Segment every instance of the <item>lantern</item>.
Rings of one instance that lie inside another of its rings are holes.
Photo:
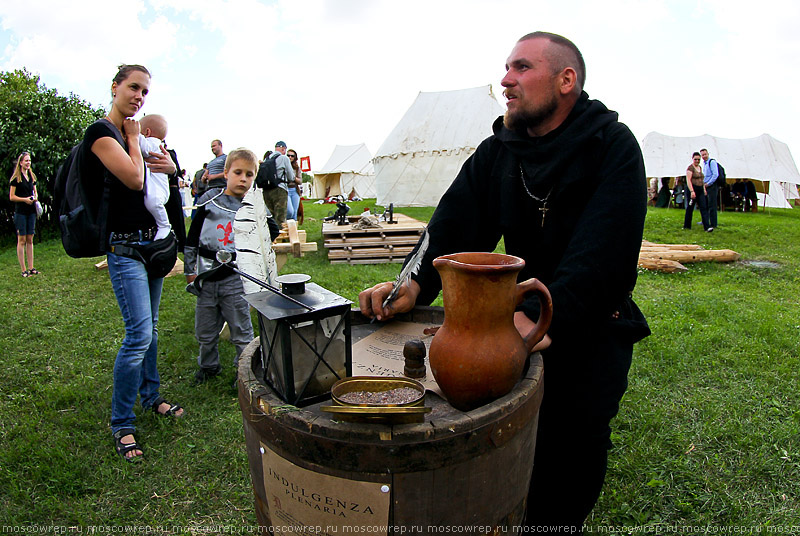
[[[253,372],[274,390],[279,397],[290,404],[298,406],[313,403],[327,398],[334,383],[338,380],[352,375],[352,354],[350,312],[352,302],[309,281],[311,276],[303,274],[287,274],[277,278],[283,295],[270,292],[259,292],[246,295],[245,299],[259,314],[261,360],[253,359]]]

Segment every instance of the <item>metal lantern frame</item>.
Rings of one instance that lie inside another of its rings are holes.
[[[351,302],[313,283],[306,283],[305,288],[312,295],[321,296],[323,300],[316,303],[308,302],[314,310],[298,307],[286,302],[280,303],[281,297],[265,292],[248,294],[244,298],[258,311],[261,359],[253,361],[253,372],[275,391],[278,396],[289,404],[297,406],[306,405],[327,399],[330,395],[330,387],[323,382],[324,390],[308,390],[313,380],[332,376],[338,380],[352,375]],[[329,337],[324,332],[323,320],[337,318]],[[343,337],[343,357],[334,341]],[[313,339],[308,336],[308,325],[313,325]],[[297,372],[307,371],[307,376],[298,378]],[[294,295],[295,299],[303,300],[302,296]],[[344,375],[340,369],[343,358]],[[313,362],[298,362],[310,358]]]

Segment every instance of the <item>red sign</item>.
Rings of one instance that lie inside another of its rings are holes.
[[[300,168],[302,172],[308,172],[311,170],[310,161],[310,157],[308,156],[304,156],[300,158]]]

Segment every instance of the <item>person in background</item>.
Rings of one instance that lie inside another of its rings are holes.
[[[671,196],[671,191],[669,187],[670,179],[669,177],[662,177],[660,181],[661,185],[655,203],[655,207],[660,208],[668,208]]]
[[[297,152],[292,149],[288,149],[286,155],[290,160],[294,175],[294,179],[288,182],[287,214],[286,218],[296,220],[298,219],[298,211],[300,203],[300,196],[299,189],[302,182],[302,175],[299,164]]]
[[[712,232],[714,228],[709,225],[706,189],[703,179],[704,175],[700,164],[701,156],[699,152],[694,152],[692,156],[692,163],[687,167],[686,176],[687,187],[690,193],[690,200],[686,209],[683,228],[690,231],[692,227],[693,212],[696,205],[699,209],[704,230],[708,232]]]
[[[262,191],[264,202],[280,228],[282,228],[286,220],[288,199],[288,186],[289,182],[294,183],[294,172],[292,168],[291,161],[286,155],[287,149],[286,143],[282,141],[278,141],[275,146],[275,151],[264,157],[274,159],[278,177],[280,181],[279,186],[271,189],[266,189]]]
[[[94,183],[93,194],[102,195],[104,177],[108,176],[111,182],[108,215],[109,244],[135,246],[152,242],[156,232],[155,221],[144,205],[145,160],[139,146],[140,125],[133,118],[143,106],[150,89],[150,72],[142,65],[121,65],[111,84],[112,102],[108,115],[86,128],[83,146],[84,176]],[[111,428],[117,453],[128,462],[143,460],[143,448],[135,441],[134,406],[138,395],[142,407],[164,417],[182,417],[184,409],[168,402],[159,394],[160,378],[157,367],[158,315],[163,279],[150,277],[141,261],[108,251],[107,258],[110,280],[125,326],[125,336],[114,363],[111,417]],[[146,165],[154,172],[170,174],[178,169],[164,150],[159,153],[151,153]],[[117,138],[124,138],[124,144]]]
[[[713,229],[718,226],[718,210],[720,186],[718,165],[715,159],[710,159],[708,150],[704,148],[699,151],[703,162],[704,183],[706,187],[708,212],[709,216],[709,227]]]
[[[201,169],[196,172],[194,176],[194,180],[192,181],[191,190],[194,202],[195,206],[199,198],[204,194],[207,189],[207,183],[202,180],[207,170],[207,163],[204,163]],[[196,209],[193,209],[191,213],[191,218],[193,219],[196,213]]]
[[[175,150],[167,146],[166,140],[164,140],[164,147],[176,166],[177,171],[168,175],[169,183],[169,197],[166,204],[167,213],[178,245],[178,251],[182,251],[185,245],[186,237],[186,232],[185,219],[183,207],[183,199],[180,188],[180,183],[183,171],[180,168],[177,155]]]
[[[189,285],[186,290],[197,294],[195,317],[195,335],[199,344],[198,369],[195,375],[195,384],[202,384],[222,371],[218,347],[219,335],[224,323],[228,323],[231,341],[236,347],[234,366],[238,365],[239,355],[254,338],[248,303],[244,298],[244,289],[239,275],[216,261],[216,253],[221,250],[235,253],[233,225],[236,213],[241,206],[244,195],[250,190],[258,168],[257,156],[252,152],[241,148],[231,152],[226,161],[224,173],[227,183],[225,190],[211,189],[198,201],[198,212],[191,224],[184,253],[184,272],[187,282],[191,284],[200,276],[203,285]]]
[[[18,156],[13,174],[10,179],[9,200],[14,203],[15,210],[14,215],[14,222],[17,235],[17,255],[22,277],[27,277],[41,273],[34,266],[33,239],[35,232],[35,226],[37,214],[35,205],[38,198],[36,184],[37,178],[31,167],[31,156],[29,152],[25,151]],[[26,257],[28,266],[26,270]]]
[[[672,194],[673,196],[673,202],[676,208],[681,208],[686,209],[689,202],[689,193],[686,184],[686,180],[684,176],[676,177],[675,184]]]
[[[758,208],[758,200],[757,191],[754,183],[749,179],[745,179],[744,182],[745,191],[744,196],[744,210],[747,212],[757,212]]]
[[[526,260],[519,281],[536,277],[550,289],[553,305],[552,322],[547,336],[533,350],[542,352],[546,387],[540,413],[525,523],[531,532],[547,532],[552,525],[565,533],[578,533],[598,498],[604,482],[611,431],[610,425],[625,391],[634,343],[650,333],[646,320],[632,299],[647,207],[647,186],[642,153],[635,137],[612,110],[583,92],[586,70],[581,53],[571,41],[554,33],[534,32],[519,39],[506,62],[506,74],[502,81],[508,112],[493,124],[493,135],[483,141],[465,163],[436,208],[427,229],[427,242],[423,237],[405,262],[422,254],[421,265],[410,281],[400,286],[396,300],[383,307],[394,283],[382,282],[359,294],[359,308],[365,316],[382,320],[434,301],[441,289],[441,280],[432,262],[437,256],[458,252],[492,252],[502,237],[506,252]],[[520,334],[530,334],[539,316],[539,302],[534,296],[519,303],[513,318]],[[486,223],[485,214],[494,215],[491,226]]]
[[[648,194],[648,206],[655,206],[658,194],[658,179],[654,177],[649,179]]]
[[[224,171],[226,156],[223,150],[223,146],[220,140],[216,139],[211,142],[211,150],[215,157],[208,164],[202,180],[206,183],[206,189],[217,188],[226,188],[226,183],[224,176]]]

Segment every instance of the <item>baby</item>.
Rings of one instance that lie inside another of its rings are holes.
[[[171,229],[165,205],[169,197],[169,180],[167,174],[154,172],[145,167],[145,198],[144,202],[146,208],[154,217],[157,228],[156,240],[167,237]],[[140,121],[141,133],[139,137],[139,143],[143,158],[148,158],[151,152],[161,153],[161,146],[167,134],[167,121],[162,115],[146,115]]]

